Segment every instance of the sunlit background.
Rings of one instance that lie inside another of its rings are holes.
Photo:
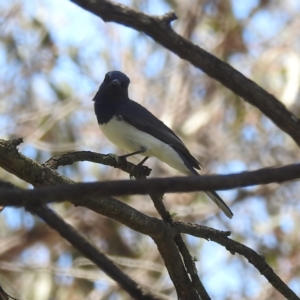
[[[78,150],[87,150],[103,153],[123,154],[100,133],[93,109],[92,99],[106,72],[119,69],[131,77],[130,97],[146,107],[175,131],[184,141],[192,153],[203,165],[203,173],[229,173],[297,162],[300,158],[298,146],[261,113],[215,81],[165,49],[143,34],[119,25],[103,21],[66,0],[0,1],[0,123],[2,140],[23,136],[24,142],[19,148],[23,154],[41,163],[55,155]],[[150,14],[163,14],[173,9],[180,18],[172,24],[175,30],[186,38],[230,64],[281,100],[298,117],[300,112],[299,92],[300,76],[300,0],[250,0],[246,1],[232,0],[142,0],[123,0],[124,4]],[[22,209],[6,208],[0,215],[0,284],[10,294],[19,299],[131,299],[115,283],[42,222]],[[178,220],[197,223],[232,232],[232,238],[245,244],[264,256],[273,269],[296,293],[300,294],[300,274],[299,233],[300,207],[298,183],[280,185],[275,184],[220,193],[235,214],[230,221],[201,193],[165,195],[165,204]],[[52,206],[59,214],[108,255],[135,280],[175,299],[175,291],[154,243],[149,237],[139,234],[116,222],[83,208],[76,208],[67,203]],[[283,299],[257,270],[242,257],[231,254],[218,244],[190,237],[184,237],[192,255],[198,258],[197,266],[200,276],[212,299]],[[121,178],[128,179],[128,175],[116,169],[86,162],[67,167],[60,167],[58,172],[76,181],[95,181]],[[149,197],[135,196],[121,199],[143,213],[158,217]],[[153,170],[151,176],[172,176],[178,173],[153,158],[146,162]],[[27,183],[0,169],[0,177],[22,188],[33,188]],[[130,160],[136,163],[140,161],[138,157]]]

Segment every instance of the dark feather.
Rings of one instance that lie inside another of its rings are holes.
[[[115,115],[121,115],[126,122],[140,130],[145,132],[162,141],[170,146],[181,156],[188,168],[195,168],[200,170],[200,163],[194,158],[178,136],[169,128],[161,121],[158,119],[150,112],[138,103],[128,99],[128,100],[122,103],[116,107]]]

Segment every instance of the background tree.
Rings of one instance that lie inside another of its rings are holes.
[[[142,34],[116,24],[100,22],[98,18],[69,2],[19,2],[1,3],[0,85],[2,138],[7,139],[21,136],[26,141],[19,146],[22,153],[41,163],[53,156],[74,150],[89,150],[102,153],[120,153],[102,136],[95,119],[91,100],[107,70],[120,69],[128,74],[132,82],[130,92],[131,98],[144,105],[182,137],[190,150],[201,162],[206,173],[227,173],[292,163],[298,160],[298,147],[293,141],[258,110],[209,77]],[[230,64],[281,100],[297,117],[298,113],[300,62],[297,36],[299,5],[297,1],[247,1],[189,1],[156,1],[128,1],[128,5],[149,14],[162,14],[173,9],[180,17],[172,26],[176,32]],[[1,215],[1,247],[0,252],[1,284],[18,297],[17,290],[27,299],[67,299],[127,297],[107,276],[101,273],[71,246],[29,213],[19,209],[6,208]],[[176,220],[197,223],[232,232],[232,238],[245,244],[262,254],[275,271],[296,293],[300,294],[297,226],[299,222],[298,187],[295,183],[280,186],[276,184],[223,192],[222,196],[230,205],[235,215],[231,222],[224,218],[202,193],[174,194],[165,196],[164,203],[171,211],[177,213]],[[60,215],[108,254],[133,278],[159,292],[175,298],[175,290],[154,243],[149,237],[138,233],[119,223],[83,208],[75,208],[68,203],[52,205]],[[191,253],[198,258],[197,269],[206,289],[213,299],[281,299],[282,297],[258,272],[239,257],[233,256],[218,245],[188,236],[185,241]],[[112,179],[127,179],[128,175],[118,169],[86,162],[60,168],[59,172],[75,181],[94,181]],[[146,215],[159,216],[148,197],[135,196],[121,199]],[[153,169],[152,176],[165,176],[175,174],[173,170],[151,158],[147,164]],[[1,169],[1,178],[26,189],[31,186]]]

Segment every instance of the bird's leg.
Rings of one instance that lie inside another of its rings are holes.
[[[121,158],[125,158],[138,154],[144,153],[147,149],[148,148],[143,147],[139,150],[128,154],[126,154],[118,157]]]
[[[151,173],[145,174],[145,170],[150,170],[147,167],[143,166],[143,163],[150,157],[145,157],[141,162],[136,165],[134,169],[135,169],[135,175],[131,174],[130,173],[130,178],[131,180],[134,176],[136,179],[141,178],[145,178]]]
[[[140,151],[142,150],[138,151],[137,151],[123,155],[119,156],[119,158],[126,158],[134,155],[143,153],[145,151]]]
[[[149,157],[145,157],[137,166],[141,166],[145,163],[143,162],[146,162]]]
[[[130,174],[130,178],[136,177],[137,178],[145,177],[150,174],[150,172],[148,173],[148,168],[143,166],[143,164],[149,157],[146,156],[140,163],[135,166],[135,171]],[[142,147],[140,150],[124,155],[118,157],[126,160],[126,158],[137,154],[141,154],[147,151],[147,149],[146,147]],[[148,174],[145,174],[145,171],[146,169],[147,171]]]

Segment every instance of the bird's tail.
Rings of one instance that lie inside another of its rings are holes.
[[[233,214],[229,207],[226,204],[216,192],[212,191],[207,191],[205,192],[208,197],[222,210],[227,217],[231,219],[233,216]]]
[[[227,217],[231,219],[233,216],[233,214],[229,207],[226,204],[221,198],[215,191],[205,191],[206,195],[222,210]],[[185,156],[181,155],[181,157],[185,164],[186,169],[187,168],[185,172],[181,171],[187,175],[192,175],[201,176],[194,168],[194,166],[187,160]]]

